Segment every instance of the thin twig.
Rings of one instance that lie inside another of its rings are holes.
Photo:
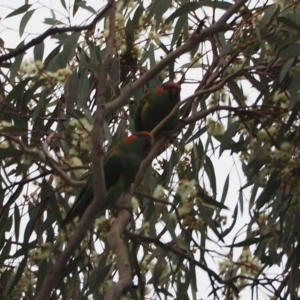
[[[138,235],[134,233],[127,231],[125,233],[129,238],[134,239],[140,242],[151,243],[155,244],[156,245],[185,259],[199,267],[214,277],[218,282],[223,284],[225,283],[230,285],[237,295],[239,293],[239,289],[234,285],[232,281],[227,280],[223,280],[220,276],[208,267],[205,265],[196,260],[190,255],[186,252],[180,250],[176,248],[174,248],[169,244],[162,243],[158,238],[155,238],[147,236]]]
[[[107,5],[101,10],[99,14],[97,14],[93,21],[89,24],[84,26],[75,26],[60,28],[55,27],[47,30],[41,35],[36,38],[33,39],[29,42],[23,46],[16,49],[7,54],[0,56],[0,63],[1,63],[9,59],[17,56],[23,53],[30,48],[44,41],[48,36],[52,36],[56,34],[68,32],[79,32],[93,28],[97,23],[100,20],[104,17],[110,8],[111,8],[114,1],[109,1]]]
[[[69,177],[63,170],[53,159],[49,157],[45,151],[41,150],[32,149],[27,146],[17,138],[11,136],[11,135],[1,132],[1,136],[3,136],[17,143],[21,148],[23,152],[28,154],[35,158],[37,158],[42,162],[43,162],[50,167],[69,185],[75,187],[81,187],[85,184],[82,181],[74,180]]]
[[[129,102],[130,98],[134,93],[136,91],[162,71],[166,67],[176,59],[182,55],[188,52],[205,40],[208,37],[223,31],[229,26],[225,23],[248,1],[246,0],[237,0],[223,15],[218,21],[211,26],[202,30],[200,33],[194,33],[183,45],[179,47],[174,51],[169,53],[164,59],[160,61],[133,83],[126,86],[122,91],[121,95],[113,101],[107,104],[107,113],[111,113],[115,111],[123,106]]]

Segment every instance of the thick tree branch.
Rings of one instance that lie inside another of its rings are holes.
[[[83,26],[75,26],[60,28],[56,28],[58,27],[51,28],[44,32],[43,34],[32,40],[23,46],[16,49],[7,54],[0,56],[0,63],[1,63],[9,59],[17,56],[23,53],[30,48],[44,41],[47,37],[62,33],[69,32],[79,32],[93,28],[97,23],[100,20],[104,17],[112,6],[114,1],[110,0],[106,6],[99,12],[91,23],[87,25]]]
[[[103,167],[103,154],[104,154],[102,146],[104,138],[102,128],[105,116],[105,92],[107,79],[111,64],[113,50],[115,39],[115,5],[114,1],[110,1],[111,5],[109,14],[110,18],[110,34],[108,38],[106,52],[106,56],[103,62],[102,69],[97,79],[97,86],[96,99],[97,109],[95,113],[95,118],[92,135],[93,144],[92,145],[92,166],[94,185],[94,198],[92,202],[85,211],[73,235],[62,253],[53,267],[48,274],[36,300],[42,300],[49,299],[51,292],[55,287],[61,278],[67,264],[71,256],[78,247],[89,229],[92,225],[105,200],[105,185]]]
[[[107,236],[107,240],[109,245],[111,249],[116,255],[116,259],[117,269],[119,273],[119,278],[118,282],[109,289],[105,295],[104,300],[119,299],[121,295],[125,292],[125,290],[132,286],[132,271],[129,259],[128,249],[124,241],[124,231],[131,219],[131,214],[129,209],[121,209],[118,213],[118,215],[113,224]],[[125,204],[125,208],[131,205],[131,201],[132,193],[131,192],[124,194],[120,200]]]
[[[113,4],[109,14],[109,36],[107,41],[106,54],[103,64],[102,69],[97,79],[97,88],[96,101],[97,109],[95,113],[94,118],[95,119],[93,128],[92,137],[93,144],[92,147],[92,155],[91,159],[92,163],[93,180],[94,194],[96,199],[101,199],[101,197],[105,192],[105,184],[103,168],[103,156],[104,154],[102,146],[104,141],[103,128],[103,124],[105,117],[106,113],[105,106],[105,93],[107,85],[107,80],[113,57],[113,50],[115,42],[115,4]],[[103,203],[98,202],[99,211]]]

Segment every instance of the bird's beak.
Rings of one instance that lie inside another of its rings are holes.
[[[174,88],[170,88],[172,89],[169,89],[169,94],[171,99],[176,99],[180,93],[180,90]]]

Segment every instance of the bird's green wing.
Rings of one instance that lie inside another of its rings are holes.
[[[179,84],[172,82],[168,82],[159,86],[154,90],[145,95],[139,102],[136,110],[135,119],[135,127],[136,131],[151,131],[171,112],[174,107],[180,100],[180,92],[181,88]],[[164,131],[167,131],[173,128],[177,124],[179,117],[179,109],[176,115],[169,119],[167,124],[158,132],[157,131],[156,135]]]
[[[141,161],[138,157],[139,156],[131,155],[124,155],[125,159],[123,162],[123,170],[119,175],[117,179],[114,184],[107,189],[107,203],[112,206],[115,205],[116,201],[120,198],[123,193],[128,191],[130,189],[131,185],[134,181],[136,175],[139,169]]]
[[[124,192],[129,175],[130,171],[127,166],[127,160],[126,162],[127,157],[126,153],[117,148],[113,148],[113,152],[109,152],[106,160],[104,164],[104,169],[106,181],[107,195],[106,204],[112,206],[113,206],[115,202],[119,199],[122,193]]]
[[[148,129],[144,127],[146,126],[145,125],[143,119],[144,116],[146,111],[147,111],[149,105],[149,101],[150,93],[148,93],[138,102],[135,114],[134,124],[136,132],[144,131]]]
[[[90,175],[85,185],[80,192],[75,201],[69,212],[67,214],[62,224],[63,225],[65,225],[71,222],[76,216],[80,216],[81,217],[86,208],[89,206],[92,201],[94,196],[93,187],[93,182],[92,175]]]
[[[70,210],[67,214],[62,224],[65,225],[72,221],[76,216],[82,216],[84,212],[91,203],[94,197],[93,183],[93,179],[92,174],[88,179],[85,185],[80,192],[78,196]],[[123,165],[123,161],[115,149],[113,152],[109,152],[107,157],[104,162],[104,171],[106,184],[106,188],[108,191],[110,187],[117,183],[122,172],[124,167]]]
[[[113,149],[112,148],[113,152],[109,151],[106,160],[105,158],[104,167],[104,171],[105,177],[106,187],[107,191],[108,189],[119,181],[120,177],[124,170],[124,160],[118,150]]]

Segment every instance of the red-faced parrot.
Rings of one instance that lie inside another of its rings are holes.
[[[104,207],[119,199],[122,193],[128,191],[135,178],[141,163],[148,153],[154,141],[152,134],[148,132],[139,132],[128,137],[123,140],[105,154],[104,161],[104,170],[106,189],[107,190],[105,203]],[[77,216],[82,216],[85,210],[91,203],[94,197],[93,184],[92,176],[90,176],[85,185],[79,194],[72,207],[65,218],[62,225],[64,225],[72,221]]]
[[[177,103],[180,102],[180,96],[181,86],[174,82],[167,82],[158,87],[154,90],[148,93],[138,102],[134,122],[136,132],[143,131],[152,131],[172,110]],[[177,123],[179,119],[179,109],[177,112],[168,122],[158,133],[165,131],[171,130]]]

